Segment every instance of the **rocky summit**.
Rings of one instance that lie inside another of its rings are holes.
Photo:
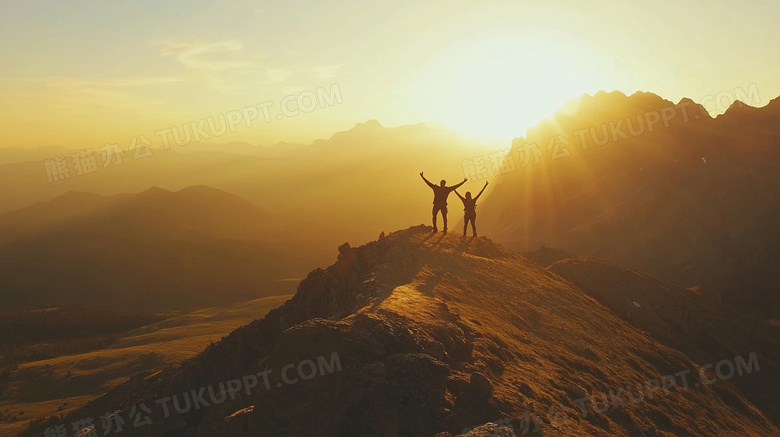
[[[729,381],[761,370],[762,357],[738,350],[726,357],[734,373],[726,378],[725,365],[707,366],[632,325],[626,315],[614,313],[609,300],[599,302],[595,293],[486,238],[437,233],[423,225],[391,233],[359,247],[339,246],[337,262],[325,269],[315,269],[301,282],[294,297],[262,318],[238,329],[193,358],[151,374],[140,374],[56,423],[66,423],[90,417],[99,436],[105,423],[98,418],[111,411],[126,419],[122,435],[165,436],[484,436],[488,435],[605,436],[776,436],[780,430]],[[28,435],[37,435],[52,422],[33,427]],[[598,287],[598,281],[589,281],[589,288]]]

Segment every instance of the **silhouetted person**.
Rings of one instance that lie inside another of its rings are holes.
[[[437,215],[440,210],[441,212],[444,226],[442,231],[447,232],[447,199],[449,194],[467,181],[465,178],[462,182],[447,188],[445,180],[441,180],[439,186],[434,185],[424,177],[423,172],[419,174],[425,182],[434,190],[434,197],[432,213],[433,229],[434,233],[438,231],[437,224]]]
[[[489,183],[486,181],[481,191],[472,199],[470,190],[465,193],[465,197],[462,196],[455,190],[456,195],[462,200],[464,207],[464,223],[463,234],[465,237],[467,230],[467,226],[470,220],[472,226],[473,236],[477,236],[475,221],[476,217],[476,202],[482,194]]]

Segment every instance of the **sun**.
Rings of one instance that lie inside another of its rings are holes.
[[[524,135],[527,129],[550,115],[572,98],[607,87],[613,73],[577,42],[540,30],[538,34],[498,32],[476,38],[457,41],[441,52],[421,68],[413,88],[412,105],[421,119],[435,121],[466,137],[477,139],[496,139],[505,140]]]

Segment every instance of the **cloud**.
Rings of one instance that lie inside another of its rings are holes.
[[[315,78],[321,80],[325,80],[333,78],[337,73],[345,65],[341,64],[335,65],[323,65],[312,67],[312,72]]]
[[[238,93],[255,92],[259,89],[266,89],[290,86],[309,86],[313,80],[320,81],[332,78],[344,65],[303,66],[299,65],[275,65],[257,54],[246,53],[245,47],[241,40],[231,39],[217,42],[180,42],[166,41],[160,42],[160,56],[173,58],[193,72],[197,80],[204,80],[211,86],[220,90]]]
[[[160,56],[165,57],[173,57],[188,68],[209,72],[217,72],[233,70],[250,69],[254,67],[254,63],[243,60],[232,58],[228,54],[242,51],[243,47],[243,42],[236,40],[226,40],[221,42],[197,44],[191,43],[164,42],[160,52]]]
[[[254,91],[260,88],[287,80],[295,74],[295,69],[285,66],[268,66],[260,62],[262,58],[258,55],[247,54],[244,50],[244,44],[238,40],[233,39],[221,41],[202,43],[180,42],[165,41],[161,43],[160,57],[172,57],[192,72],[194,80],[204,82],[210,87],[220,91],[242,94],[250,90]]]

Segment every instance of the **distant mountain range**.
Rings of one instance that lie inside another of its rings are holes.
[[[602,258],[651,274],[685,287],[700,286],[725,293],[741,306],[762,311],[765,316],[780,317],[780,272],[775,265],[780,256],[780,179],[776,174],[780,164],[780,97],[762,108],[753,108],[736,101],[726,113],[713,119],[703,108],[686,99],[676,104],[649,93],[625,94],[602,92],[575,100],[550,119],[529,130],[527,137],[514,139],[511,156],[516,160],[516,170],[499,176],[489,197],[480,205],[478,219],[483,232],[524,253],[544,245],[577,254]],[[543,154],[536,161],[530,157],[523,168],[522,159],[535,143]]]
[[[486,151],[483,144],[463,139],[437,125],[417,124],[390,128],[384,127],[376,120],[370,120],[308,145],[284,143],[272,145],[257,145],[246,143],[230,143],[226,145],[195,143],[185,146],[172,145],[170,150],[155,149],[153,156],[135,160],[127,153],[121,165],[112,164],[105,168],[96,149],[99,171],[79,176],[71,164],[71,178],[48,183],[43,160],[0,164],[0,213],[9,212],[74,191],[110,195],[141,192],[153,186],[176,191],[192,186],[205,185],[237,195],[261,207],[286,225],[278,231],[305,241],[311,249],[321,254],[328,252],[343,241],[367,241],[375,237],[381,229],[394,229],[427,220],[431,209],[430,191],[417,175],[422,171],[434,178],[458,181],[463,178],[462,160]],[[52,149],[50,157],[63,154]],[[70,155],[65,153],[66,163],[71,163]]]
[[[122,305],[149,309],[191,307],[249,299],[293,290],[295,283],[289,278],[299,278],[316,263],[317,256],[302,241],[288,241],[278,235],[279,224],[272,215],[238,196],[204,186],[196,186],[173,192],[155,187],[140,193],[103,196],[88,193],[70,192],[47,202],[43,202],[0,216],[0,300],[4,308],[71,303],[86,305]]]

